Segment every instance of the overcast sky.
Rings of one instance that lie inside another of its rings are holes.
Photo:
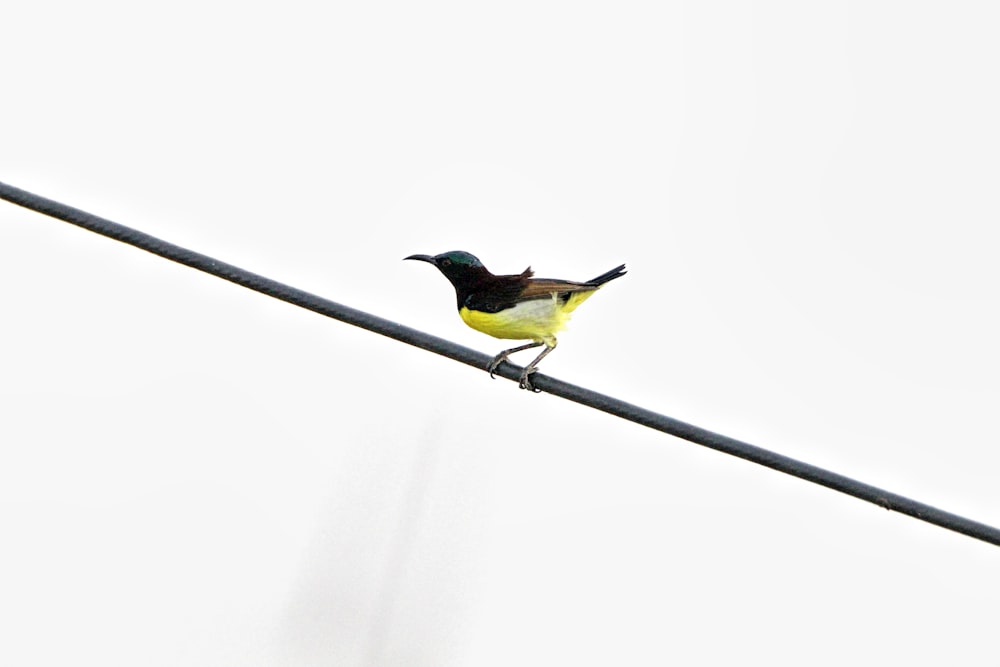
[[[467,249],[495,272],[584,280],[626,261],[630,272],[582,305],[541,371],[993,525],[1000,525],[1000,261],[1000,122],[1000,23],[994,3],[848,2],[382,3],[42,2],[6,6],[0,31],[3,89],[0,179],[343,303],[493,354],[510,345],[464,327],[445,278],[405,255]],[[0,276],[4,284],[0,393],[0,664],[344,666],[996,664],[1000,549],[547,395],[274,300],[52,219],[0,202]]]

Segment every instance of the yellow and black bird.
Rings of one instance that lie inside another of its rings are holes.
[[[503,351],[494,357],[488,369],[492,378],[498,366],[511,354],[544,345],[545,349],[522,371],[519,387],[535,391],[529,376],[536,371],[537,364],[557,346],[556,334],[564,328],[572,312],[604,284],[622,276],[626,273],[624,264],[585,282],[534,278],[530,267],[518,275],[494,275],[472,254],[462,251],[452,251],[433,256],[416,254],[404,258],[431,263],[439,269],[455,288],[459,315],[469,327],[501,339],[524,340],[531,339],[531,343]]]

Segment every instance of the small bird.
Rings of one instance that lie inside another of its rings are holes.
[[[469,327],[501,339],[525,340],[530,339],[531,343],[505,350],[494,357],[488,369],[492,379],[498,366],[513,353],[545,345],[545,349],[521,372],[519,387],[536,392],[529,376],[536,371],[538,363],[557,346],[556,334],[564,328],[572,312],[604,284],[627,273],[623,264],[586,282],[534,278],[530,267],[518,275],[494,275],[472,254],[462,251],[451,251],[434,256],[415,254],[403,259],[424,261],[436,266],[455,287],[459,315]]]

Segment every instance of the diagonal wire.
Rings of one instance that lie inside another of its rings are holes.
[[[493,357],[449,341],[323,298],[170,243],[131,228],[0,182],[0,198],[34,211],[56,218],[309,310],[398,340],[483,370],[487,369]],[[537,373],[532,376],[532,383],[540,390],[689,441],[826,487],[949,530],[1000,546],[1000,529],[966,518],[798,460],[755,446],[552,377]],[[505,362],[497,370],[496,375],[518,381],[521,368]]]

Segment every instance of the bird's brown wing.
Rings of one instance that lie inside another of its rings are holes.
[[[513,307],[524,301],[547,298],[556,294],[565,301],[571,293],[595,290],[595,286],[569,281],[529,278],[531,273],[530,268],[520,275],[493,276],[483,287],[469,293],[460,305],[473,310],[494,313]]]
[[[554,293],[565,294],[586,291],[592,291],[596,289],[595,286],[583,283],[550,279],[530,279],[519,296],[519,300],[525,300],[546,297]]]

